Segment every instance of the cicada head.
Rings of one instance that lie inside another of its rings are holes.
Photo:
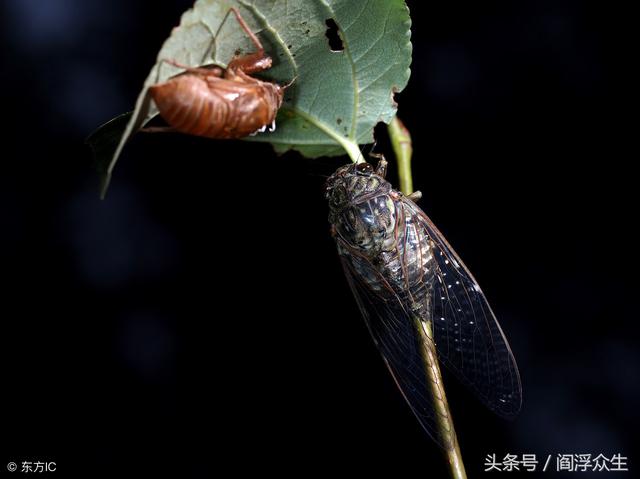
[[[379,251],[385,248],[387,242],[392,241],[391,233],[395,225],[395,207],[389,193],[392,189],[391,185],[383,177],[376,173],[371,165],[367,163],[359,163],[341,167],[329,178],[326,184],[325,195],[329,202],[329,220],[340,237],[354,248],[371,251]]]
[[[361,202],[372,197],[387,194],[391,189],[391,185],[381,176],[376,173],[370,163],[358,163],[346,165],[341,167],[328,178],[325,187],[325,197],[329,202],[329,206],[332,213],[339,213],[347,207]]]

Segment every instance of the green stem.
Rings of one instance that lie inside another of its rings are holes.
[[[431,322],[424,324],[421,320],[416,320],[414,325],[422,346],[421,351],[427,377],[428,392],[432,398],[435,410],[436,425],[442,443],[449,468],[449,472],[452,479],[466,479],[466,473],[445,391],[434,342]],[[413,193],[411,166],[412,146],[411,137],[407,129],[398,118],[394,117],[388,127],[389,133],[398,164],[398,170],[402,192],[406,195]]]
[[[431,323],[425,323],[417,320],[415,325],[421,340],[422,346],[421,351],[427,374],[430,393],[432,397],[435,411],[435,418],[449,468],[449,473],[453,479],[466,479],[466,474],[455,430],[445,391],[434,342]]]
[[[412,148],[412,142],[410,134],[408,130],[398,118],[394,117],[388,126],[388,130],[391,140],[392,145],[398,164],[398,170],[400,181],[400,189],[406,196],[413,192],[413,185],[411,168]]]
[[[350,138],[346,138],[341,135],[321,121],[304,111],[298,108],[285,107],[281,109],[288,109],[319,129],[328,136],[341,145],[352,161],[354,163],[360,163],[365,161],[360,150],[358,143]]]

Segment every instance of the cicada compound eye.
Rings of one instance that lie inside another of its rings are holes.
[[[375,171],[374,170],[371,164],[364,162],[366,163],[358,163],[356,166],[356,171],[361,174],[365,175],[369,175],[373,173]]]

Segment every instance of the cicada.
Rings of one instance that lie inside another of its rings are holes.
[[[439,402],[445,398],[442,386],[429,369],[428,355],[432,354],[468,387],[489,409],[506,418],[513,418],[521,408],[521,384],[517,365],[507,340],[476,280],[430,219],[413,201],[418,195],[405,196],[385,180],[386,162],[382,158],[376,169],[369,163],[361,163],[340,167],[327,181],[325,194],[329,204],[331,229],[346,276],[375,343],[398,386],[419,422],[436,441],[444,447],[447,440],[438,424],[440,414],[445,414]]]
[[[282,104],[284,92],[288,86],[261,80],[250,75],[268,69],[272,66],[272,59],[266,53],[259,39],[250,29],[236,8],[230,8],[229,12],[233,13],[241,26],[256,47],[256,52],[233,57],[225,70],[219,67],[207,68],[195,68],[180,64],[169,58],[162,61],[184,69],[185,73],[150,87],[149,91],[162,117],[171,126],[146,128],[147,132],[174,131],[216,139],[235,139],[265,131],[268,126],[273,130],[277,113]]]

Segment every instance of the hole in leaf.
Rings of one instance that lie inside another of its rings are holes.
[[[325,34],[329,41],[329,46],[332,51],[344,51],[344,46],[339,34],[339,28],[335,21],[331,18],[328,18],[325,23],[327,25],[327,29]]]
[[[397,99],[399,92],[397,87],[395,86],[392,87],[391,101],[392,105],[394,108],[397,107],[398,103]]]

